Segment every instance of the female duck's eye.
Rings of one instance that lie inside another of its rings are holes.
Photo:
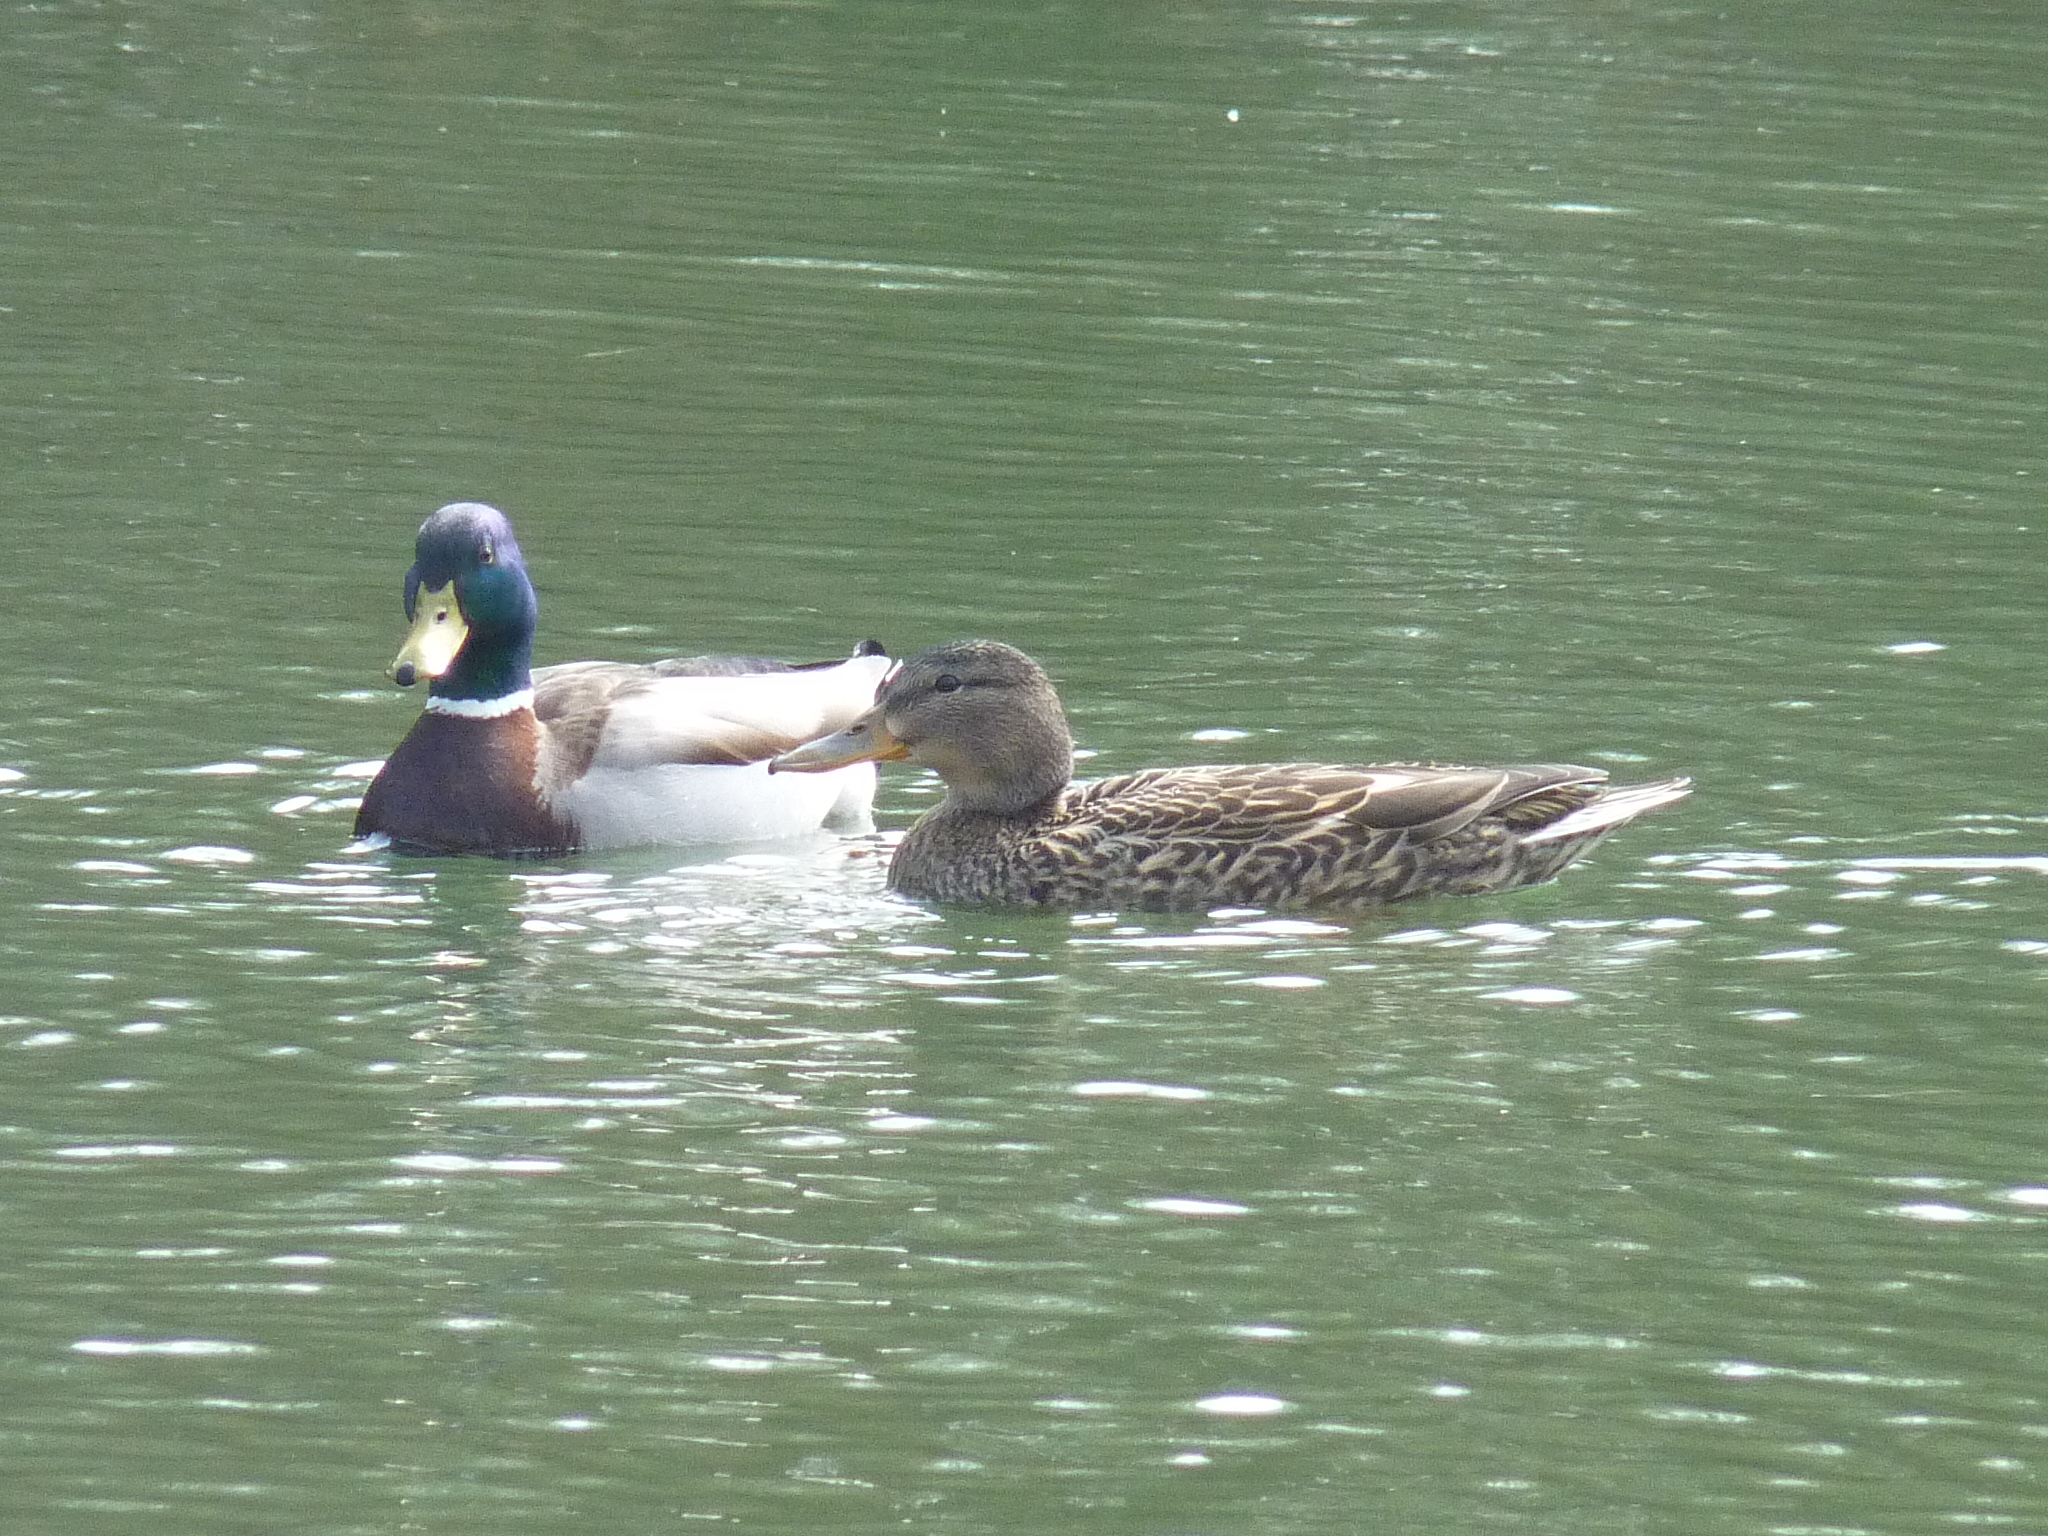
[[[942,673],[934,681],[932,687],[935,692],[944,693],[950,693],[958,690],[962,685],[962,680],[956,675],[949,673]]]

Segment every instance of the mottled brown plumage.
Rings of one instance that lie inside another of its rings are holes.
[[[1050,681],[1029,656],[996,642],[968,641],[934,648],[906,662],[882,689],[874,706],[844,731],[776,759],[776,770],[820,770],[868,759],[908,758],[936,770],[947,785],[946,799],[908,831],[891,863],[890,885],[908,895],[942,901],[1080,909],[1201,910],[1219,905],[1360,910],[1425,896],[1483,894],[1549,880],[1620,824],[1689,793],[1688,779],[1608,789],[1603,770],[1569,765],[1474,767],[1435,764],[1218,766],[1153,769],[1079,785],[1068,783],[1073,752],[1065,717]]]

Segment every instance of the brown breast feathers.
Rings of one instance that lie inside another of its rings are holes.
[[[519,710],[499,718],[475,719],[424,711],[371,784],[355,821],[356,836],[384,832],[400,850],[508,855],[566,852],[578,845],[574,829],[544,806],[536,788],[540,727],[531,711]]]

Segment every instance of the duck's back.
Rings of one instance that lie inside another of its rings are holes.
[[[892,864],[891,884],[908,894],[939,900],[1077,908],[1200,910],[1221,905],[1361,909],[1428,895],[1476,894],[1549,880],[1626,815],[1581,833],[1545,840],[1542,831],[1602,799],[1605,772],[1568,764],[1481,768],[1420,764],[1343,766],[1286,764],[1150,770],[1070,787],[1028,818],[979,815],[942,807],[911,829]]]
[[[890,659],[865,648],[849,660],[824,667],[796,667],[748,658],[690,658],[644,664],[581,661],[535,672],[535,712],[545,728],[539,779],[547,802],[577,828],[579,845],[587,848],[684,843],[735,843],[790,838],[825,828],[835,831],[867,831],[876,775],[869,764],[810,779],[768,775],[766,759],[847,722],[868,702]]]

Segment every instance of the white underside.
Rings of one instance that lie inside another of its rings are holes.
[[[595,766],[573,785],[554,796],[553,808],[573,824],[583,847],[597,849],[662,844],[758,842],[795,838],[823,829],[852,834],[873,831],[871,812],[877,774],[870,763],[824,773],[769,775],[764,762],[736,766],[671,764],[618,769]]]

